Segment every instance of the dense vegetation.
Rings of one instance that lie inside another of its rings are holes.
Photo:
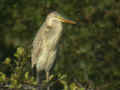
[[[32,72],[31,66],[30,55],[32,46],[32,41],[37,31],[40,27],[43,22],[44,22],[46,15],[50,12],[55,10],[62,14],[62,15],[72,19],[78,23],[76,25],[72,25],[64,24],[64,30],[59,47],[59,57],[50,77],[51,78],[50,83],[53,90],[87,90],[91,87],[91,90],[120,90],[120,1],[118,0],[0,0],[0,68],[0,90],[6,90],[11,88],[15,88],[15,90],[21,88],[28,87],[24,85],[34,86],[34,88],[37,84],[35,76],[31,75],[31,70]]]

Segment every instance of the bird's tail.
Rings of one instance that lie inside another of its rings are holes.
[[[32,64],[32,68],[34,68],[34,64]]]

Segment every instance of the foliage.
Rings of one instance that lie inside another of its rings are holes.
[[[61,89],[68,90],[68,89],[75,90],[84,90],[90,88],[94,90],[119,90],[120,82],[119,84],[120,76],[120,59],[119,61],[120,55],[120,15],[120,1],[118,0],[30,0],[32,1],[26,0],[0,0],[0,37],[1,35],[0,42],[0,86],[6,83],[9,85],[9,88],[23,88],[23,84],[31,85],[35,86],[37,84],[35,78],[31,73],[31,69],[30,56],[32,41],[37,31],[41,25],[44,21],[46,16],[50,11],[55,10],[62,14],[65,16],[70,17],[78,23],[76,25],[72,25],[64,24],[64,29],[62,37],[59,46],[59,57],[57,58],[57,62],[50,77],[51,77],[50,82],[54,90],[63,90]]]
[[[37,83],[34,78],[34,77],[28,74],[31,73],[27,71],[30,71],[30,62],[27,60],[30,60],[29,57],[24,57],[27,56],[25,53],[24,49],[21,47],[19,47],[14,55],[13,61],[12,62],[10,58],[6,58],[4,62],[2,64],[5,66],[9,66],[9,70],[4,70],[7,71],[11,71],[9,74],[9,76],[6,76],[4,73],[0,72],[0,79],[1,85],[4,84],[7,86],[5,87],[12,88],[22,88],[22,84],[27,84],[25,83],[30,84],[36,85]],[[5,84],[10,83],[7,85]]]

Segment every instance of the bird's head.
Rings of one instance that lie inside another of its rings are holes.
[[[52,27],[56,25],[57,24],[61,23],[61,22],[73,24],[76,24],[76,22],[74,22],[74,21],[63,18],[60,14],[55,11],[51,13],[47,16],[46,23],[46,24],[48,27]]]

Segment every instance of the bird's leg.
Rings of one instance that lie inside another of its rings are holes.
[[[37,70],[36,80],[37,78],[37,83],[41,82],[40,81],[40,78],[39,73]]]
[[[46,79],[48,83],[49,80],[49,72],[47,70],[46,75]]]
[[[47,70],[46,75],[47,84],[49,81],[49,72]],[[47,90],[50,90],[49,84],[47,87]]]
[[[41,90],[42,89],[41,86],[40,73],[38,70],[36,73],[36,77],[38,85],[37,90]]]
[[[40,77],[39,76],[39,72],[37,70],[36,74],[36,78],[38,85],[38,89],[39,87]]]

